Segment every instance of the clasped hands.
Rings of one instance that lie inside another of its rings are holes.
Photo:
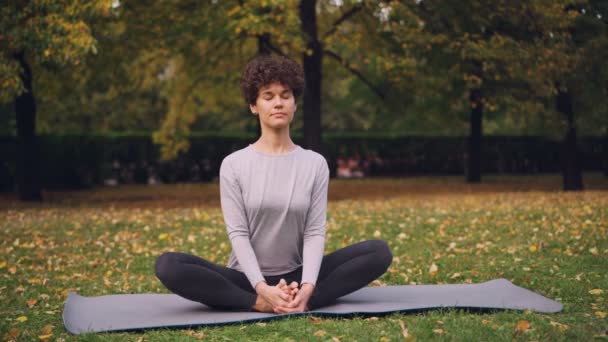
[[[266,301],[269,306],[265,311],[279,313],[288,313],[308,311],[308,301],[312,294],[314,289],[313,285],[305,282],[300,288],[295,281],[288,285],[284,279],[281,279],[277,285],[271,286],[263,282],[258,283],[256,287],[256,291],[260,297]]]

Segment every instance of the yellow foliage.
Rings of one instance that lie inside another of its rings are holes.
[[[68,2],[62,1],[31,1],[22,6],[3,5],[0,26],[7,31],[0,33],[0,40],[8,38],[3,44],[9,50],[0,52],[0,102],[9,102],[24,91],[19,75],[16,63],[10,56],[16,51],[27,51],[31,64],[43,61],[56,63],[60,65],[71,65],[87,54],[96,52],[96,43],[89,26],[91,19],[106,16],[110,13],[113,0],[80,1]]]

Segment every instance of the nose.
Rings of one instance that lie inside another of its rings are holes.
[[[282,96],[277,96],[277,97],[274,103],[274,107],[277,108],[282,108],[284,104],[283,103],[284,100],[280,97]]]

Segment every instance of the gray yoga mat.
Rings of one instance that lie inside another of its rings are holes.
[[[84,297],[72,292],[68,295],[63,314],[63,320],[68,332],[73,333],[137,330],[155,328],[186,328],[190,327],[271,320],[296,315],[311,314],[322,316],[381,315],[396,312],[409,313],[442,308],[461,308],[473,310],[529,310],[546,313],[560,312],[563,307],[561,303],[551,300],[531,291],[514,285],[506,279],[497,279],[479,284],[422,285],[367,287],[340,298],[335,304],[305,313],[289,314],[273,314],[253,312],[221,311],[210,308],[200,303],[188,300],[173,294],[131,294]]]

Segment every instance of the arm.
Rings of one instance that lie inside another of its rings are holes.
[[[236,257],[245,274],[255,290],[257,283],[265,281],[262,274],[249,238],[249,231],[244,202],[242,197],[241,188],[230,164],[224,159],[220,167],[220,198],[224,221],[226,225],[229,237]]]
[[[327,200],[329,177],[329,168],[324,158],[322,164],[317,171],[311,195],[311,202],[306,219],[306,225],[304,230],[303,255],[303,270],[301,284],[308,283],[314,287],[316,283],[324,251],[326,224]]]
[[[300,289],[295,291],[295,297],[289,304],[281,306],[275,308],[274,311],[278,313],[301,312],[308,310],[308,301],[314,291],[323,256],[325,239],[326,218],[328,185],[329,181],[329,169],[325,160],[323,160],[322,164],[317,171],[311,195],[311,204],[306,219],[306,225],[304,231],[303,254],[303,269]]]

